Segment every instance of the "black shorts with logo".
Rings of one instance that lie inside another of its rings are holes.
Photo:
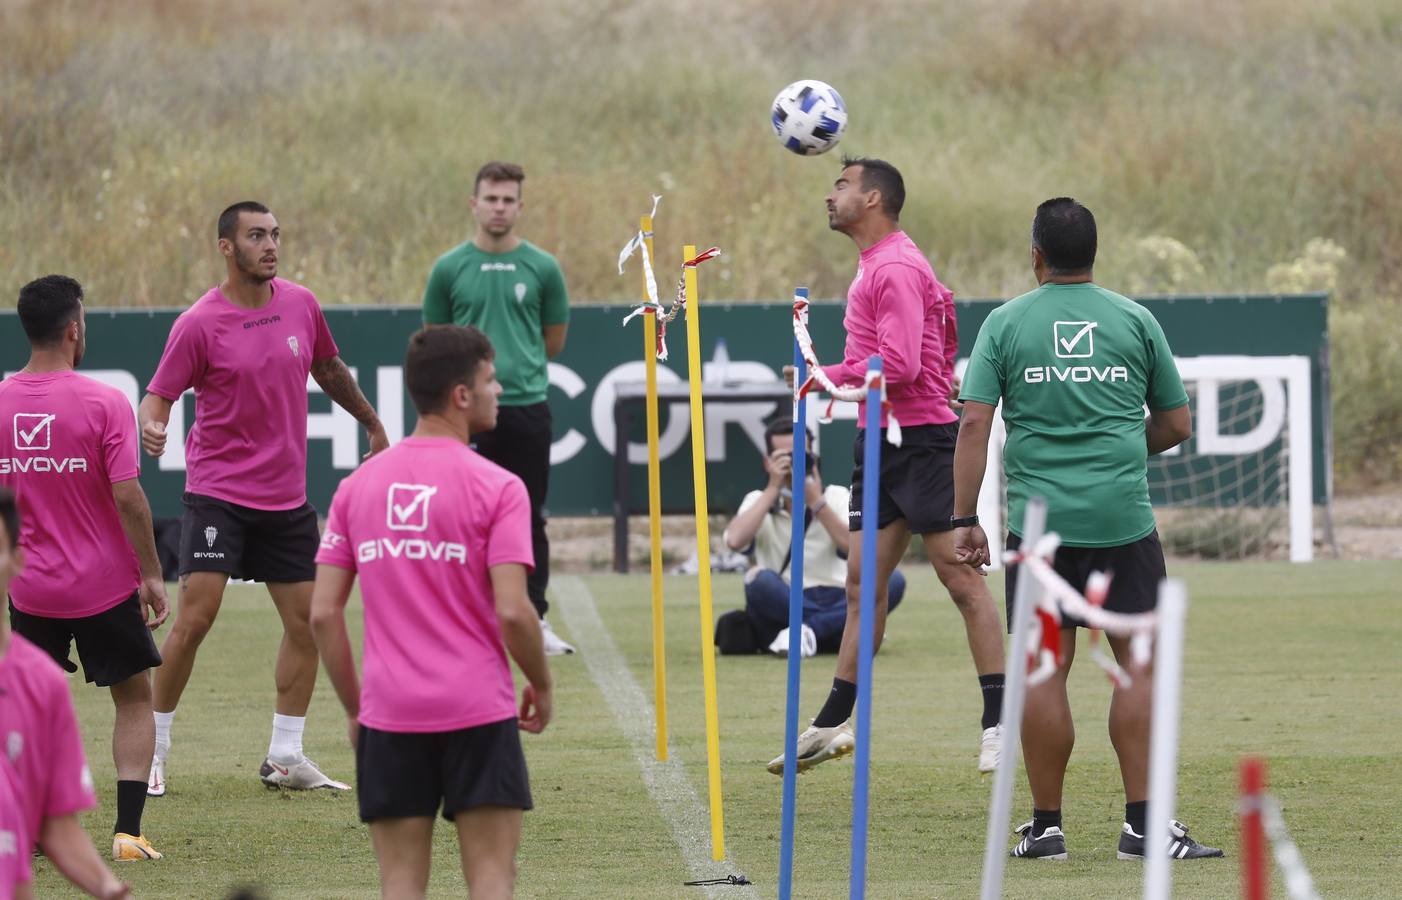
[[[143,618],[139,595],[134,594],[106,611],[82,618],[59,618],[34,615],[18,610],[11,600],[9,608],[12,629],[46,652],[69,673],[77,672],[77,667],[69,658],[70,644],[75,643],[87,682],[106,687],[120,683],[135,675],[160,665],[162,661],[150,630]]]
[[[414,733],[384,731],[361,725],[356,756],[357,791],[361,821],[368,822],[384,818],[431,817],[441,809],[443,817],[451,822],[458,813],[489,805],[530,810],[533,806],[525,761],[516,718],[448,732]]]
[[[207,496],[187,492],[183,496],[184,510],[181,523],[179,575],[194,572],[224,572],[232,577],[264,582],[283,583],[307,582],[315,579],[315,558],[320,540],[316,511],[308,502],[295,509],[275,511],[250,508]]]
[[[902,427],[902,447],[894,447],[886,441],[886,429],[880,431],[882,441],[878,506],[878,528],[883,528],[903,518],[913,534],[949,531],[954,501],[953,460],[959,424],[955,423]],[[854,460],[849,511],[849,530],[855,533],[862,528],[865,430],[859,429],[854,445]]]
[[[1113,575],[1105,604],[1106,610],[1129,614],[1145,612],[1156,608],[1160,582],[1166,577],[1166,568],[1160,540],[1156,529],[1148,535],[1129,544],[1107,547],[1059,547],[1053,561],[1053,569],[1078,591],[1084,593],[1090,574],[1096,570]],[[1012,630],[1015,590],[1020,566],[1009,566],[1005,583],[1005,603],[1008,631]],[[1021,544],[1021,537],[1008,533],[1007,550],[1017,550]],[[1063,617],[1063,627],[1085,627],[1085,623],[1074,617]]]

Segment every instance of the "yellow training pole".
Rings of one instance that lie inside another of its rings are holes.
[[[646,411],[648,462],[648,489],[651,548],[651,586],[656,722],[656,752],[658,760],[667,760],[667,726],[665,640],[662,569],[658,393],[657,382],[656,337],[658,325],[656,313],[644,314],[644,356],[646,363]],[[641,231],[644,236],[648,260],[655,262],[652,233],[653,225],[652,216],[641,216]],[[648,302],[646,269],[643,270],[642,299]],[[615,452],[626,453],[627,447],[617,448]]]
[[[702,397],[702,377],[698,294],[696,267],[686,267],[684,274],[687,326],[688,374],[690,393],[691,435],[699,580],[701,641],[705,705],[710,806],[714,860],[724,860],[723,811],[719,753],[720,749],[714,649],[711,574]],[[697,254],[695,245],[685,245],[684,260],[692,260]]]

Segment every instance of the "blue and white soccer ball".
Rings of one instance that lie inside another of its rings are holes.
[[[810,156],[824,153],[836,145],[844,133],[847,122],[847,114],[844,102],[836,90],[826,83],[815,80],[800,80],[786,87],[777,94],[772,107],[772,123],[776,136],[787,149],[797,154]]]

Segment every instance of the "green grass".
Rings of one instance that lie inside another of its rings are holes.
[[[841,151],[889,158],[905,171],[910,194],[902,219],[959,297],[1009,297],[1031,288],[1027,238],[1032,209],[1046,197],[1071,193],[1096,211],[1101,227],[1098,279],[1134,293],[1329,290],[1334,299],[1339,475],[1362,481],[1389,481],[1402,471],[1395,389],[1402,381],[1398,306],[1402,301],[1402,219],[1395,214],[1395,186],[1402,182],[1402,7],[1393,0],[1194,0],[1133,4],[1110,0],[1033,0],[866,4],[859,13],[838,0],[717,0],[702,7],[675,0],[496,7],[443,0],[277,2],[24,0],[0,3],[0,256],[10,294],[27,279],[54,270],[79,277],[93,306],[186,306],[223,275],[212,241],[216,212],[248,196],[270,203],[284,227],[282,274],[310,285],[324,303],[419,303],[431,261],[470,232],[466,201],[477,166],[492,156],[522,161],[528,173],[523,233],[560,257],[576,302],[631,299],[637,281],[617,276],[615,256],[654,191],[666,195],[656,225],[659,258],[675,262],[682,243],[722,246],[726,255],[705,277],[705,296],[744,301],[781,299],[799,281],[821,298],[841,297],[851,276],[852,249],[827,229],[821,208],[837,159],[803,160],[781,150],[768,132],[767,109],[777,89],[799,77],[821,77],[841,89],[852,117]],[[1338,266],[1292,265],[1316,237],[1334,241],[1347,255]]]
[[[1324,897],[1393,898],[1402,871],[1391,836],[1402,760],[1395,751],[1402,629],[1394,601],[1402,563],[1175,565],[1190,585],[1191,603],[1185,675],[1179,813],[1203,840],[1226,848],[1230,859],[1175,867],[1175,897],[1228,898],[1238,890],[1234,809],[1237,760],[1247,752],[1267,755],[1272,785]],[[232,588],[176,719],[168,796],[149,803],[145,828],[167,859],[121,868],[143,897],[216,897],[236,883],[258,883],[271,898],[374,896],[377,882],[367,832],[356,820],[354,797],[271,793],[255,780],[269,732],[277,619],[260,588]],[[912,567],[908,602],[894,615],[876,672],[869,896],[964,898],[977,894],[989,783],[974,770],[979,697],[957,615],[928,570]],[[525,897],[698,897],[670,830],[644,787],[635,756],[579,656],[553,661],[558,684],[557,719],[543,736],[525,736],[537,808],[526,820],[518,895]],[[782,743],[785,666],[772,658],[722,658],[718,662],[727,848],[737,868],[757,883],[750,896],[772,896],[777,882],[781,781],[762,769]],[[1083,660],[1071,680],[1080,738],[1069,773],[1065,812],[1072,859],[1066,864],[1011,864],[1005,896],[1031,898],[1119,898],[1137,894],[1141,869],[1112,858],[1123,801],[1104,723],[1110,693],[1101,673]],[[843,761],[820,767],[799,781],[796,896],[841,897],[847,885],[852,763]],[[666,585],[672,751],[701,798],[707,793],[695,580],[668,578]],[[591,576],[582,579],[634,677],[649,696],[652,680],[647,580],[639,577]],[[112,712],[104,692],[73,684],[90,762],[101,788],[100,809],[84,820],[105,850],[114,802],[108,741]],[[353,769],[338,705],[323,678],[308,721],[307,750],[333,774],[348,778]],[[433,896],[461,895],[461,883],[451,831],[436,829]],[[811,715],[830,683],[832,657],[819,657],[804,664],[803,715]],[[739,580],[729,575],[715,581],[716,610],[734,606]],[[47,867],[37,875],[39,896],[70,896]],[[1015,809],[1019,822],[1030,804],[1020,774]],[[551,618],[567,636],[564,610]]]

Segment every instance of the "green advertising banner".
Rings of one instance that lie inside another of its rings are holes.
[[[644,379],[641,321],[622,326],[626,306],[578,306],[573,309],[567,348],[550,366],[554,439],[549,509],[555,515],[595,515],[615,512],[616,400]],[[763,482],[760,457],[763,423],[781,407],[770,392],[759,390],[760,400],[727,386],[777,385],[782,367],[792,360],[791,307],[787,304],[715,304],[701,307],[703,378],[707,399],[705,435],[711,510],[718,513],[733,511],[745,493]],[[1143,300],[1161,322],[1178,358],[1307,356],[1309,363],[1314,501],[1322,502],[1325,493],[1324,412],[1327,401],[1327,305],[1323,295],[1283,297],[1180,297]],[[408,337],[421,323],[417,307],[326,307],[327,318],[342,354],[395,440],[412,430],[415,416],[403,387],[402,358]],[[136,404],[156,366],[177,310],[88,310],[85,373],[120,388]],[[1178,465],[1188,472],[1215,464],[1206,458],[1250,446],[1258,459],[1286,435],[1271,391],[1236,382],[1212,390],[1214,408],[1240,410],[1218,422],[1196,422],[1199,435],[1187,446]],[[324,512],[339,479],[355,467],[366,445],[356,422],[310,384],[308,496]],[[686,400],[670,398],[661,408],[662,499],[667,512],[692,510],[690,434]],[[174,410],[168,452],[159,460],[143,458],[142,480],[157,517],[178,516],[184,480],[184,437],[196,411],[192,393]],[[838,403],[837,420],[819,429],[819,451],[826,480],[844,484],[850,479],[855,407]],[[645,501],[646,454],[640,406],[628,407],[626,484],[631,512],[641,510]],[[844,341],[841,304],[814,304],[809,324],[820,360],[838,361]],[[0,367],[7,375],[23,366],[29,349],[14,311],[0,312]],[[678,320],[670,329],[670,359],[659,365],[660,382],[682,398],[687,369],[685,322]],[[965,355],[994,302],[963,301],[958,304],[958,326]],[[1151,485],[1158,499],[1170,499],[1183,473]],[[1238,481],[1270,476],[1254,463],[1238,472]],[[1197,453],[1193,444],[1204,435],[1217,441],[1212,454]]]

